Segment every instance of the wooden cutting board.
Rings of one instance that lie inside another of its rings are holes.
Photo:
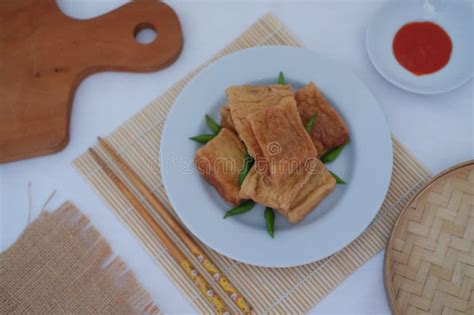
[[[172,63],[179,56],[183,43],[182,33],[178,17],[168,5],[154,0],[140,0],[129,3],[107,14],[88,20],[73,19],[63,14],[57,6],[55,0],[0,0],[0,163],[54,153],[64,148],[69,140],[69,128],[72,99],[77,86],[85,77],[93,73],[106,70],[143,72],[156,71]],[[151,28],[157,32],[158,36],[152,43],[142,44],[136,41],[135,34],[145,28]]]

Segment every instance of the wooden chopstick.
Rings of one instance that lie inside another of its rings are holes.
[[[189,235],[181,226],[178,222],[148,188],[138,176],[104,139],[98,137],[99,145],[103,148],[132,184],[145,198],[148,202],[160,215],[163,219],[173,231],[198,260],[209,274],[215,279],[219,285],[226,293],[241,311],[247,314],[251,313],[252,309],[241,293],[237,290],[219,269],[208,257],[195,241]]]
[[[98,164],[135,209],[159,238],[165,246],[171,255],[187,274],[198,288],[202,295],[212,304],[213,304],[218,314],[230,314],[230,311],[227,306],[221,298],[212,288],[206,280],[194,267],[179,248],[174,243],[171,239],[135,196],[130,190],[97,153],[90,147],[89,151]]]

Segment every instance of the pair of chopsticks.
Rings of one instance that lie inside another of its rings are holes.
[[[213,263],[199,246],[180,225],[164,206],[147,187],[144,183],[137,175],[107,142],[107,141],[99,137],[98,140],[100,146],[108,155],[138,192],[143,195],[152,208],[157,212],[176,235],[197,259],[202,266],[212,277],[243,313],[250,314],[252,310],[250,306],[243,296],[230,282],[214,263]],[[230,314],[228,307],[207,281],[194,267],[184,254],[171,239],[127,186],[113,171],[94,149],[90,148],[89,151],[95,160],[120,191],[163,243],[173,258],[189,276],[202,294],[215,307],[217,314]]]

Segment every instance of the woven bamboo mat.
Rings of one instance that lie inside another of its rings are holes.
[[[395,314],[474,314],[474,160],[457,166],[436,177],[409,202],[395,225],[386,250],[385,265],[385,283],[390,303]]]
[[[406,203],[431,176],[393,137],[394,153],[394,162],[393,175],[388,194],[377,216],[365,232],[343,250],[325,259],[299,267],[287,268],[262,268],[248,265],[231,260],[203,246],[210,257],[234,284],[247,298],[258,313],[301,313],[310,309],[355,270],[384,248],[394,223]],[[158,151],[162,129],[168,111],[177,96],[186,84],[204,67],[211,62],[227,54],[247,48],[262,45],[281,45],[302,46],[277,19],[271,15],[266,15],[209,61],[193,71],[111,134],[107,139],[119,153],[163,203],[172,209],[164,191],[159,170]],[[149,229],[94,161],[86,152],[74,161],[74,165],[93,187],[106,201],[120,219],[160,264],[199,311],[207,313],[212,312],[212,308],[199,293]],[[164,227],[196,266],[200,265],[166,226]],[[217,291],[226,299],[226,295],[216,286]],[[154,214],[158,222],[163,223],[158,215]],[[226,300],[230,306],[234,304],[230,301]],[[207,279],[212,283],[214,279]]]

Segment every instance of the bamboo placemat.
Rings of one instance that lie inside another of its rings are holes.
[[[474,314],[474,160],[454,167],[439,175],[418,193],[413,198],[406,206],[395,225],[386,250],[385,259],[385,284],[392,309],[395,314]]]
[[[384,248],[394,223],[406,203],[431,176],[393,137],[394,153],[394,161],[393,174],[388,194],[377,216],[364,233],[340,252],[322,260],[302,266],[290,268],[264,268],[247,265],[227,258],[203,246],[210,257],[226,275],[235,286],[243,293],[258,313],[268,312],[275,313],[301,313],[310,309],[355,270]],[[302,46],[279,21],[268,13],[209,61],[193,71],[111,134],[107,139],[109,142],[156,195],[168,208],[172,209],[164,191],[158,166],[159,148],[162,129],[167,113],[180,91],[200,70],[211,62],[225,55],[243,49],[261,45],[281,45]],[[106,201],[121,220],[160,264],[200,312],[212,313],[212,308],[196,289],[147,227],[145,223],[116,188],[89,154],[85,153],[74,161],[74,165],[93,187]],[[199,265],[192,256],[168,228],[163,226],[195,265]],[[159,216],[146,204],[158,222],[163,223]],[[216,287],[217,291],[226,299],[225,294]],[[234,303],[225,300],[230,306]],[[214,279],[207,279],[212,283]]]

